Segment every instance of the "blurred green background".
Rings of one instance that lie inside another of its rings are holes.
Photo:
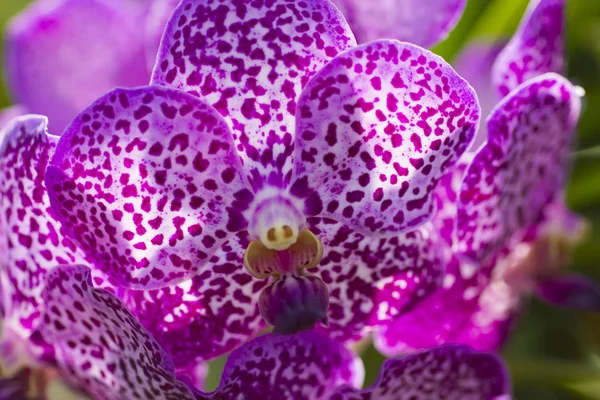
[[[504,353],[513,377],[516,399],[537,400],[561,400],[600,399],[600,316],[556,310],[532,300]],[[569,78],[586,89],[585,110],[580,126],[579,148],[575,155],[575,168],[567,196],[570,206],[592,222],[592,232],[588,241],[577,249],[572,269],[600,280],[600,0],[568,0],[567,44],[569,65]],[[467,43],[475,39],[497,39],[509,37],[515,31],[529,0],[468,0],[468,6],[460,23],[447,40],[433,49],[451,62]],[[0,25],[2,29],[10,17],[26,6],[29,0],[0,0]],[[367,371],[367,385],[374,381],[383,358],[370,346],[363,355]],[[207,385],[209,390],[216,387],[223,364],[223,359],[211,363]],[[11,104],[10,95],[0,83],[0,108]]]

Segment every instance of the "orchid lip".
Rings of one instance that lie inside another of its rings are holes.
[[[273,250],[264,245],[261,240],[255,240],[250,243],[246,250],[244,257],[244,265],[248,272],[255,277],[263,280],[269,276],[279,276],[283,274],[301,272],[302,270],[316,267],[320,261],[323,255],[323,247],[321,242],[309,229],[304,229],[299,232],[296,242],[287,249],[282,251]]]

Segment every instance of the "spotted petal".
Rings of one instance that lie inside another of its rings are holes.
[[[492,263],[477,270],[476,266],[461,263],[454,257],[448,267],[448,272],[444,279],[443,286],[416,306],[412,311],[400,316],[375,333],[375,345],[380,352],[389,356],[395,356],[418,350],[428,349],[443,344],[466,344],[478,350],[489,351],[496,351],[503,345],[512,329],[521,308],[521,292],[514,290],[501,279],[495,279],[494,275],[503,267]]]
[[[204,271],[190,280],[161,289],[149,291],[127,291],[125,302],[141,322],[152,334],[170,356],[178,369],[183,369],[202,361],[222,355],[238,347],[257,334],[265,325],[257,306],[259,293],[268,282],[254,279],[245,269],[243,265],[244,250],[249,242],[245,234],[232,238],[215,253],[210,262],[211,268]]]
[[[0,273],[1,294],[4,313],[4,329],[10,329],[12,333],[27,338],[38,322],[43,308],[42,293],[47,271],[56,265],[83,261],[82,255],[71,241],[64,236],[61,226],[55,219],[51,211],[43,174],[54,151],[57,138],[47,133],[47,119],[41,116],[29,115],[14,119],[2,130],[5,136],[0,152],[0,237],[1,268]]]
[[[416,44],[423,47],[430,47],[444,39],[454,27],[460,18],[466,4],[466,0],[384,0],[374,1],[352,0],[333,0],[348,21],[359,43],[365,43],[373,40],[385,38],[395,39]]]
[[[550,72],[562,74],[565,70],[564,39],[565,0],[532,0],[525,16],[518,30],[509,43],[499,55],[494,64],[492,72],[492,78],[494,86],[501,96],[506,96],[519,85],[534,77]]]
[[[49,274],[44,296],[47,307],[43,321],[35,335],[36,339],[52,344],[55,350],[56,362],[64,378],[77,387],[81,387],[95,399],[174,399],[190,400],[194,398],[189,388],[176,380],[171,362],[159,345],[115,296],[101,289],[92,288],[88,268],[81,266],[67,266],[54,269]]]
[[[585,277],[580,275],[566,275],[540,280],[536,286],[535,293],[539,299],[549,304],[563,308],[596,312],[600,312],[600,289],[596,283]]]
[[[362,391],[358,391],[347,387],[339,389],[330,399],[335,400],[459,400],[510,400],[510,382],[506,368],[500,359],[493,354],[477,353],[465,346],[449,346],[437,348],[403,358],[387,360],[383,366],[378,379],[373,386]]]
[[[386,324],[389,320],[409,311],[412,307],[432,292],[438,285],[443,274],[445,265],[441,261],[440,247],[435,244],[437,240],[429,226],[388,239],[367,238],[344,225],[331,220],[314,218],[309,220],[311,230],[322,239],[325,251],[323,259],[314,273],[322,279],[329,289],[330,299],[327,330],[330,336],[340,341],[359,340],[372,331],[374,327]]]
[[[136,89],[117,89],[100,98],[80,114],[61,136],[56,153],[47,172],[47,182],[51,203],[73,238],[100,269],[124,286],[149,289],[173,284],[212,268],[207,262],[224,241],[228,233],[244,229],[245,220],[241,215],[251,193],[245,188],[239,157],[235,151],[229,128],[216,111],[196,98],[174,90],[156,87],[144,87]]]
[[[360,358],[340,344],[317,332],[308,331],[303,333],[291,335],[266,335],[253,340],[230,355],[225,366],[219,387],[214,393],[199,396],[198,399],[257,399],[274,400],[278,399],[327,400],[336,387],[345,384],[359,388],[364,378],[364,369]]]
[[[291,193],[305,200],[306,215],[319,215],[337,220],[366,235],[383,234],[390,236],[416,227],[431,217],[434,209],[433,192],[440,178],[451,169],[469,145],[479,123],[479,108],[474,91],[445,61],[426,50],[413,45],[390,40],[383,40],[359,46],[335,58],[308,83],[299,101],[297,161]]]
[[[145,33],[144,37],[145,41],[145,49],[147,62],[150,70],[154,67],[161,39],[168,21],[174,10],[181,0],[161,0],[159,1],[153,1],[149,2],[147,16],[145,26]]]
[[[344,50],[355,45],[354,37],[339,11],[328,0],[316,0],[305,2],[290,0],[260,1],[226,0],[210,1],[184,0],[174,13],[164,35],[152,81],[157,84],[173,86],[204,98],[225,116],[233,128],[238,149],[243,155],[249,179],[255,191],[267,184],[282,186],[289,178],[294,150],[294,117],[301,88],[329,59]]]
[[[133,2],[126,2],[118,0],[65,0],[50,3],[41,1],[32,2],[29,8],[12,21],[7,32],[6,59],[7,82],[16,100],[32,112],[49,116],[51,131],[60,132],[85,107],[96,97],[115,87],[146,85],[149,79],[144,59],[142,35],[138,25],[141,8]]]
[[[581,106],[580,93],[567,80],[556,74],[547,74],[527,82],[512,93],[495,109],[488,121],[489,141],[478,153],[469,167],[461,189],[458,213],[458,235],[460,252],[475,260],[481,260],[492,254],[518,233],[541,219],[545,208],[559,194],[567,179],[569,166],[569,155],[574,145],[575,129]]]

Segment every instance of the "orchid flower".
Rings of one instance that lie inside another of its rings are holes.
[[[286,333],[329,322],[332,335],[340,340],[358,339],[375,325],[405,311],[435,288],[442,272],[430,227],[426,223],[434,211],[433,190],[470,144],[479,120],[479,109],[473,90],[444,60],[417,46],[386,39],[359,46],[340,13],[328,1],[213,2],[185,0],[175,9],[163,37],[150,87],[112,90],[79,114],[62,135],[45,177],[51,204],[68,235],[85,254],[88,261],[120,285],[141,291],[128,291],[125,301],[180,367],[221,354],[238,346],[265,326],[258,313],[279,332]],[[314,276],[307,271],[320,265]]]
[[[562,197],[562,191],[568,177],[570,154],[574,146],[575,128],[579,116],[581,91],[559,75],[548,73],[527,81],[512,92],[496,107],[488,120],[489,135],[486,144],[477,152],[472,161],[445,178],[437,199],[444,205],[434,222],[447,240],[448,272],[442,288],[417,306],[412,312],[396,319],[376,335],[377,347],[386,354],[394,354],[446,343],[466,343],[478,349],[497,350],[504,343],[522,308],[525,293],[533,293],[556,305],[599,311],[600,293],[595,285],[582,277],[557,275],[568,262],[568,250],[582,238],[586,225],[583,220],[567,210]]]
[[[381,400],[392,399],[509,399],[510,386],[503,363],[494,355],[475,352],[464,346],[442,347],[400,359],[387,360],[377,381],[370,389],[358,390],[364,378],[364,368],[360,359],[351,351],[322,333],[310,331],[289,335],[265,335],[253,340],[233,352],[228,358],[218,389],[210,394],[198,390],[184,377],[177,376],[168,357],[158,344],[117,297],[102,289],[94,288],[87,268],[82,266],[61,266],[49,272],[44,291],[46,308],[40,325],[33,336],[40,343],[50,344],[53,351],[51,362],[65,381],[95,399],[175,399],[179,400],[240,399],[259,398],[267,400],[272,399],[346,400],[363,399]]]
[[[586,237],[587,225],[582,218],[569,211],[564,203],[562,193],[568,178],[570,159],[575,143],[575,127],[580,113],[582,90],[554,73],[563,72],[564,0],[536,0],[531,2],[527,13],[517,33],[500,53],[491,70],[491,80],[498,94],[509,94],[492,112],[487,122],[489,136],[470,164],[468,158],[463,159],[460,166],[445,177],[437,193],[439,209],[433,223],[446,242],[448,270],[443,287],[408,314],[400,317],[376,334],[376,345],[387,356],[446,343],[465,343],[482,350],[498,350],[506,340],[522,311],[526,294],[533,294],[543,301],[561,307],[580,309],[596,312],[600,311],[600,288],[583,276],[560,274],[569,262],[569,251]],[[489,58],[479,58],[483,65],[490,66]],[[487,92],[485,82],[481,82],[482,91]]]
[[[152,9],[161,7],[165,10],[160,13],[148,12],[147,8],[154,2],[128,0],[39,0],[31,3],[28,8],[12,20],[6,32],[5,64],[7,83],[14,100],[20,105],[19,115],[30,113],[42,114],[48,117],[52,131],[60,133],[74,117],[93,100],[107,91],[120,86],[131,87],[147,84],[158,47],[158,39],[164,30],[167,16],[178,2],[158,1]],[[4,124],[0,115],[0,127]]]

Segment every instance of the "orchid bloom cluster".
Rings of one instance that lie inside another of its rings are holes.
[[[501,339],[480,346],[479,338],[504,332],[513,310],[488,310],[499,289],[511,290],[510,301],[533,284],[550,299],[565,293],[565,282],[542,275],[558,234],[579,233],[580,221],[566,211],[561,199],[580,103],[580,91],[558,74],[560,67],[561,36],[543,24],[562,20],[561,0],[534,1],[524,25],[496,62],[493,80],[503,99],[489,117],[487,141],[474,156],[467,152],[480,127],[479,93],[444,60],[424,48],[444,38],[461,15],[465,1],[380,2],[368,10],[356,0],[204,0],[163,1],[61,0],[36,3],[10,26],[7,48],[9,82],[21,107],[10,112],[24,115],[5,124],[0,152],[1,309],[3,319],[0,362],[18,375],[0,383],[0,397],[26,398],[28,373],[56,376],[95,399],[508,399],[510,388],[503,365],[494,355],[475,352],[469,348],[496,349]],[[425,349],[405,358],[387,360],[374,386],[362,391],[363,363],[345,345],[374,333],[377,347],[389,354]],[[206,360],[231,352],[217,391],[201,392]],[[271,324],[275,332],[252,339]],[[576,303],[567,284],[566,305]],[[434,18],[428,10],[435,5],[440,11]]]

